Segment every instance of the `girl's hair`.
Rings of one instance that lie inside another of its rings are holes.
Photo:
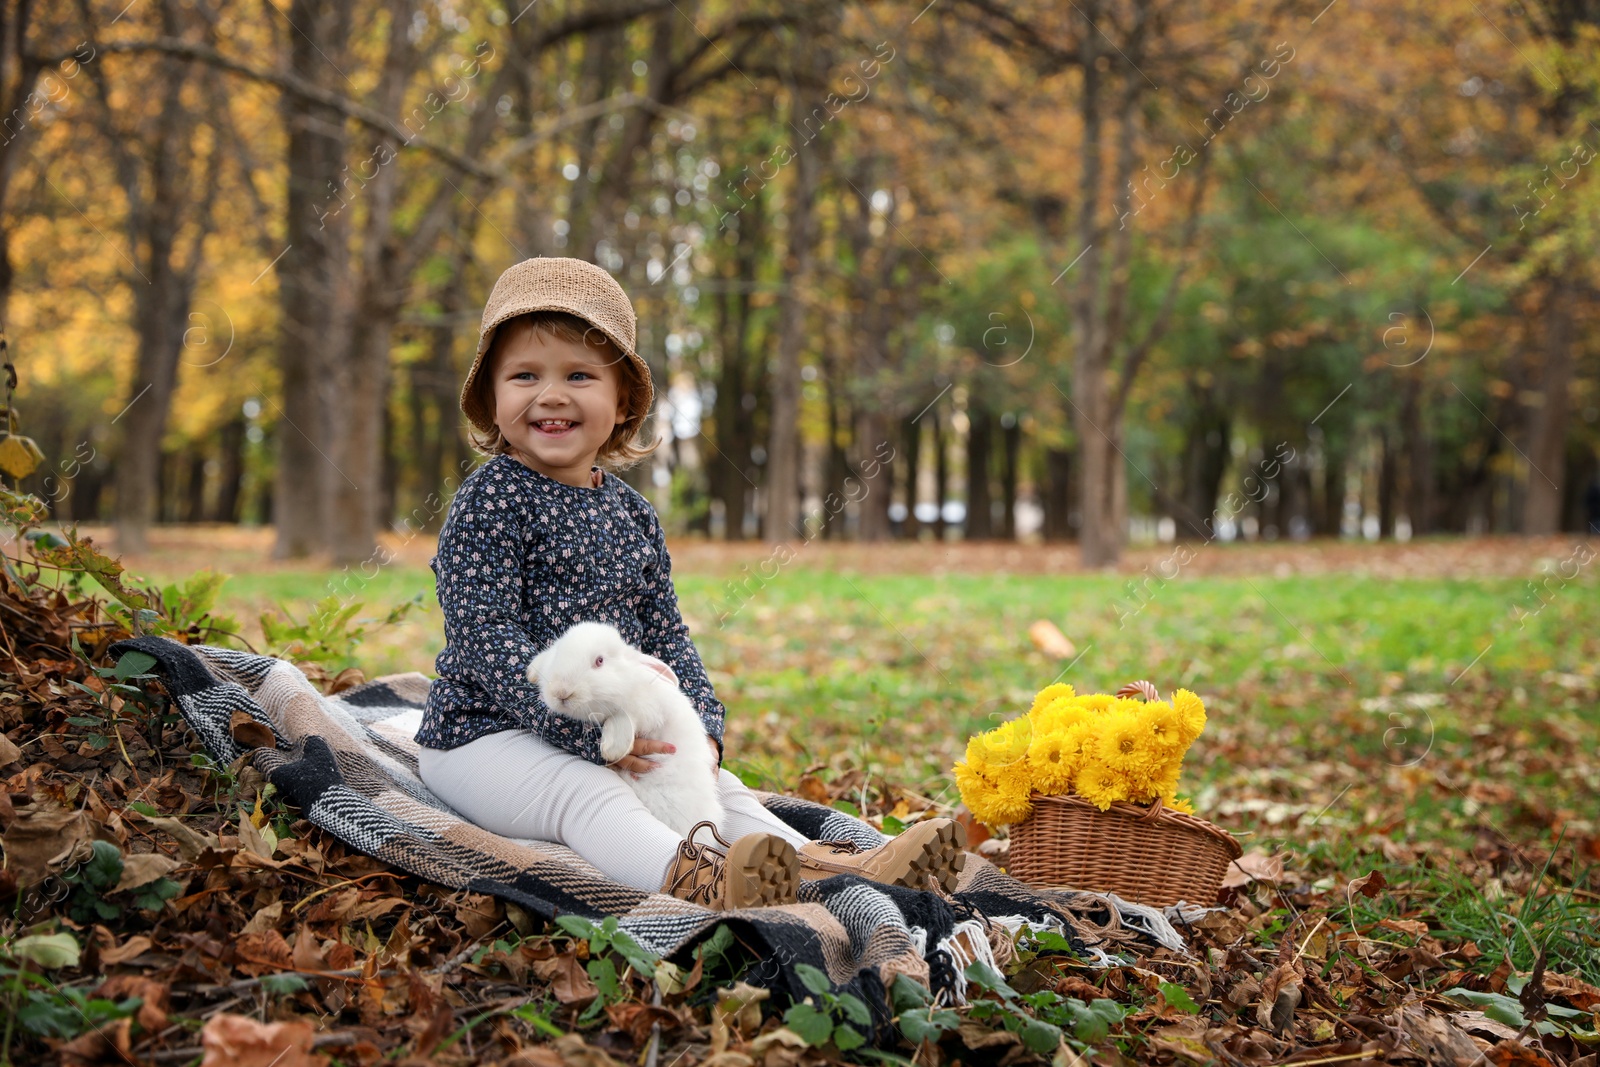
[[[515,316],[498,325],[473,384],[473,390],[483,411],[495,412],[494,369],[497,353],[517,337],[530,332],[543,332],[566,341],[606,351],[620,378],[619,393],[625,398],[626,420],[615,427],[598,451],[595,462],[606,469],[618,471],[631,467],[655,452],[661,445],[659,438],[646,445],[637,443],[647,414],[645,385],[636,364],[603,333],[582,317],[560,311],[538,311]],[[490,456],[511,451],[511,446],[496,424],[486,433],[470,428],[469,440],[480,453]]]

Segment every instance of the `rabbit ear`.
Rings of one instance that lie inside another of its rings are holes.
[[[669,665],[658,658],[634,649],[630,646],[629,651],[636,661],[660,675],[677,687],[682,687],[678,677]]]
[[[526,669],[527,680],[531,683],[536,683],[547,666],[549,654],[547,649],[535,656]]]

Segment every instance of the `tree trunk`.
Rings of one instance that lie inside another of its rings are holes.
[[[604,141],[599,128],[604,116],[597,114],[569,129],[563,139],[568,146],[579,172],[576,180],[565,184],[568,194],[567,218],[570,227],[565,254],[592,262],[596,260],[596,242],[608,234],[597,232],[606,214],[600,201],[602,186],[590,178],[590,171],[600,163],[600,146]],[[617,74],[624,71],[622,28],[610,26],[597,28],[586,34],[582,42],[575,99],[579,101],[602,101],[612,94]],[[624,73],[625,80],[631,85],[633,78]],[[672,252],[669,244],[667,262],[671,262]]]
[[[172,268],[172,232],[160,224],[148,235],[150,254],[144,266],[151,284],[134,287],[137,345],[135,377],[129,389],[130,404],[117,419],[123,434],[115,469],[115,541],[119,553],[142,553],[148,549],[147,530],[160,514],[161,444],[176,385],[177,367],[193,285]]]
[[[1405,509],[1413,537],[1433,533],[1437,526],[1433,439],[1428,427],[1422,399],[1423,387],[1419,376],[1407,380],[1401,422],[1404,441],[1406,494]]]
[[[375,534],[379,524],[379,507],[382,496],[382,423],[390,382],[389,351],[393,308],[364,301],[356,319],[359,325],[336,380],[340,387],[339,426],[331,456],[336,473],[330,498],[329,528],[332,563],[336,566],[357,564],[378,558]]]
[[[1215,536],[1214,523],[1220,486],[1231,458],[1231,421],[1224,410],[1212,403],[1209,395],[1203,395],[1188,426],[1187,444],[1182,462],[1184,471],[1181,512],[1176,518],[1177,535],[1180,540],[1192,539],[1206,541]]]
[[[799,523],[799,442],[798,425],[801,390],[800,357],[806,330],[805,296],[809,282],[816,226],[814,207],[821,169],[820,148],[802,148],[796,153],[794,187],[786,208],[788,241],[783,274],[786,284],[780,305],[777,352],[771,371],[771,418],[767,451],[765,538],[771,542],[806,536]],[[798,86],[791,88],[790,113],[792,123],[797,129],[805,117],[808,98]]]
[[[228,524],[240,523],[243,486],[245,472],[244,453],[247,427],[243,417],[235,417],[220,429],[220,466],[218,491],[212,514],[213,521]]]
[[[903,535],[906,540],[915,541],[919,539],[921,525],[916,513],[919,492],[921,431],[920,420],[915,417],[908,417],[903,420],[901,448],[905,463],[905,485],[904,500],[906,515],[903,526]]]
[[[1322,489],[1321,506],[1315,531],[1322,536],[1338,537],[1342,534],[1345,497],[1346,457],[1344,451],[1337,451],[1329,445],[1325,445],[1324,477]]]
[[[941,542],[945,541],[947,528],[944,506],[949,494],[950,477],[948,447],[945,434],[946,420],[942,417],[939,408],[931,410],[935,474],[935,497],[936,515],[933,525],[935,540]]]
[[[381,457],[382,487],[377,505],[376,528],[381,531],[391,530],[399,509],[399,484],[401,467],[396,422],[394,416],[392,398],[386,395],[380,407],[381,417]]]
[[[826,359],[828,441],[824,463],[826,473],[823,482],[823,534],[829,540],[840,540],[846,537],[846,519],[843,495],[847,479],[852,476],[846,442],[846,432],[851,416],[846,390],[834,385],[842,371],[841,360]]]
[[[1115,514],[1116,480],[1121,472],[1121,459],[1113,451],[1107,435],[1116,428],[1108,425],[1110,395],[1107,381],[1109,341],[1101,306],[1102,256],[1099,247],[1097,209],[1102,202],[1102,125],[1103,92],[1099,40],[1092,26],[1102,9],[1098,0],[1085,0],[1085,25],[1080,34],[1082,85],[1078,100],[1082,131],[1079,180],[1080,200],[1078,235],[1081,247],[1073,308],[1075,343],[1073,386],[1074,425],[1080,444],[1080,548],[1085,566],[1098,567],[1116,563],[1121,543]]]
[[[1377,435],[1379,451],[1379,465],[1377,490],[1380,538],[1391,539],[1395,533],[1396,503],[1398,495],[1395,430],[1383,428]]]
[[[476,211],[468,217],[459,215],[455,231],[463,236],[454,244],[450,271],[437,296],[441,321],[428,328],[427,358],[412,367],[412,388],[418,395],[415,406],[420,419],[414,431],[417,438],[420,496],[424,514],[421,528],[432,532],[441,529],[446,512],[445,503],[468,471],[457,466],[456,445],[464,419],[458,408],[460,377],[455,365],[454,351],[462,321],[458,316],[467,308],[464,282],[467,248],[475,228]],[[476,330],[468,330],[473,352],[476,347]]]
[[[980,406],[969,404],[966,461],[967,474],[965,540],[988,540],[994,536],[993,530],[990,485],[990,460],[992,440],[992,421],[988,412]]]
[[[345,333],[349,274],[348,239],[350,216],[338,183],[348,145],[342,114],[286,93],[280,106],[287,133],[286,250],[276,265],[279,287],[279,372],[282,383],[272,510],[276,532],[273,559],[301,559],[328,546],[328,525],[325,512],[331,480],[342,477],[331,463],[333,412],[328,409],[342,398],[330,388],[336,341]],[[343,62],[351,29],[350,6],[335,0],[293,0],[290,19],[301,31],[290,35],[289,67],[298,79],[329,88]]]
[[[187,455],[187,483],[185,496],[183,521],[190,523],[200,523],[205,521],[205,497],[207,457],[202,449],[197,446],[192,446]]]
[[[889,512],[894,482],[894,420],[878,405],[873,405],[867,410],[858,412],[856,441],[858,460],[849,498],[858,499],[859,517],[858,537],[860,541],[877,542],[888,540],[891,535]]]
[[[1008,540],[1016,540],[1018,535],[1016,520],[1018,477],[1018,464],[1021,439],[1021,424],[1015,413],[1008,413],[1002,416],[1002,450],[1001,471],[1002,511],[999,537]]]
[[[4,72],[4,80],[0,84],[0,114],[11,116],[26,114],[25,104],[36,88],[44,65],[29,45],[28,38],[33,6],[31,0],[4,0],[0,5],[0,72]],[[20,160],[28,151],[37,132],[37,122],[28,122],[18,131],[7,125],[5,139],[0,145],[0,211],[9,216],[10,181]],[[11,226],[0,226],[0,323],[10,322],[9,299],[14,279],[14,271],[10,257]],[[15,361],[20,354],[13,349],[9,355]],[[54,87],[46,87],[49,96]]]
[[[748,469],[754,440],[753,411],[744,407],[747,395],[753,408],[757,399],[751,388],[752,346],[752,291],[766,236],[765,200],[757,196],[739,216],[731,253],[724,263],[717,301],[717,325],[720,342],[720,361],[713,408],[714,424],[713,455],[706,458],[711,495],[723,503],[726,539],[735,541],[744,539],[744,518],[751,505]]]
[[[1073,540],[1073,531],[1071,521],[1072,491],[1072,451],[1063,448],[1047,447],[1044,451],[1043,507],[1044,517],[1043,537],[1046,542],[1063,542]]]
[[[117,124],[113,93],[104,68],[88,68],[99,92],[99,123],[113,156],[117,178],[128,204],[125,227],[135,255],[145,250],[139,279],[132,284],[137,342],[136,366],[127,407],[115,418],[123,435],[116,468],[115,541],[120,552],[141,552],[147,548],[146,530],[157,512],[162,439],[166,426],[205,236],[211,229],[216,181],[210,181],[199,205],[192,200],[199,169],[218,165],[215,155],[197,161],[191,142],[196,115],[185,105],[185,89],[191,73],[190,63],[172,61],[159,66],[159,108],[148,136],[133,136]],[[167,32],[179,32],[176,11],[164,4],[159,15]],[[187,255],[179,249],[180,233],[189,236]]]
[[[1573,368],[1573,298],[1571,282],[1559,274],[1550,279],[1544,324],[1544,357],[1537,408],[1531,412],[1528,440],[1528,470],[1522,512],[1522,533],[1546,537],[1560,532],[1564,496],[1562,487],[1565,475],[1565,444],[1568,416],[1568,398]]]

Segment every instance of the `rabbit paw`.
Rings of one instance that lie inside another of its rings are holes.
[[[630,753],[633,747],[635,735],[631,722],[620,718],[611,718],[602,727],[600,745],[601,754],[608,764],[613,763]]]

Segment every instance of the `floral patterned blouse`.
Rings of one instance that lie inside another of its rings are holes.
[[[464,479],[452,501],[432,560],[446,640],[415,741],[435,750],[453,749],[494,731],[531,728],[549,742],[600,765],[600,727],[552,713],[525,677],[526,664],[575,622],[593,620],[614,624],[627,642],[669,664],[720,750],[725,715],[678,609],[662,527],[648,500],[618,477],[606,473],[599,488],[572,486],[532,469],[506,454],[496,455]]]

